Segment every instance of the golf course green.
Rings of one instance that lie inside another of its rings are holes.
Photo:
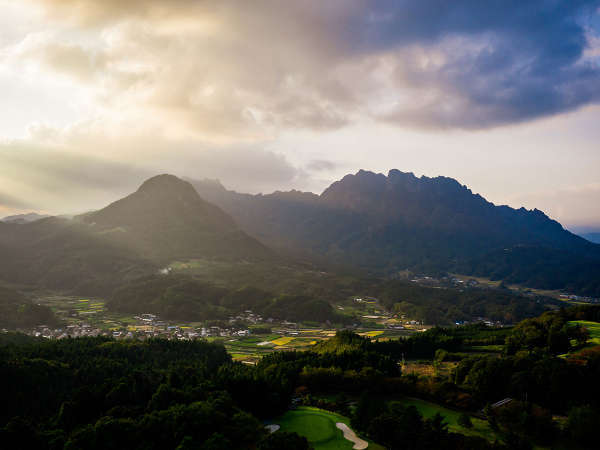
[[[280,425],[282,431],[295,432],[302,436],[306,437],[315,450],[351,450],[354,444],[345,438],[341,429],[336,428],[336,423],[343,423],[350,426],[349,419],[343,416],[327,411],[311,407],[298,407],[298,408],[287,412],[272,423]],[[375,450],[383,449],[383,447],[369,442],[368,449]]]

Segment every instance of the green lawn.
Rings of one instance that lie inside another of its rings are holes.
[[[345,439],[341,430],[336,427],[336,423],[341,422],[350,426],[349,418],[327,411],[311,407],[298,407],[297,409],[289,411],[279,418],[273,421],[273,423],[280,425],[282,431],[295,432],[302,436],[306,437],[315,450],[351,450],[354,444]],[[383,447],[370,442],[368,449],[377,450],[383,450]]]
[[[406,398],[400,401],[406,405],[414,405],[424,417],[429,418],[433,417],[436,413],[440,413],[448,424],[449,431],[470,436],[477,436],[482,437],[492,442],[497,438],[497,436],[486,421],[479,419],[475,417],[471,417],[473,428],[467,429],[458,424],[458,419],[461,413],[427,401],[413,398]]]
[[[581,320],[579,321],[570,321],[568,325],[579,325],[586,328],[590,335],[588,342],[588,344],[596,345],[600,345],[600,323],[596,322],[586,321]]]

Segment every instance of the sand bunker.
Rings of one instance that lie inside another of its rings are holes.
[[[346,424],[342,423],[336,423],[337,428],[343,431],[343,435],[345,439],[354,443],[353,449],[358,450],[365,450],[368,446],[368,442],[365,441],[359,438]]]
[[[280,425],[276,424],[270,424],[265,426],[265,428],[271,433],[273,433],[280,429]]]

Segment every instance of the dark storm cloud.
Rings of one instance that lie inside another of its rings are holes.
[[[239,1],[153,0],[107,1],[79,0],[29,0],[44,4],[54,17],[74,21],[84,28],[110,27],[121,22],[148,22],[145,41],[137,31],[123,40],[138,45],[133,54],[123,50],[105,60],[69,53],[45,63],[60,64],[72,72],[75,58],[85,66],[76,74],[90,76],[89,71],[101,71],[114,81],[119,77],[113,70],[124,65],[118,58],[135,59],[143,48],[152,47],[150,54],[158,54],[161,70],[152,66],[128,93],[152,87],[151,105],[172,115],[176,112],[178,121],[206,132],[222,128],[222,134],[240,133],[246,127],[336,129],[366,115],[396,124],[434,127],[483,128],[535,119],[571,110],[600,100],[600,68],[597,44],[600,0],[357,0]],[[215,26],[209,37],[189,31],[193,22]],[[211,95],[204,95],[208,85]]]
[[[386,49],[402,51],[407,45],[419,45],[431,49],[441,49],[445,57],[445,62],[431,68],[413,67],[401,67],[402,82],[426,88],[434,86],[444,92],[428,104],[396,110],[383,116],[388,120],[436,126],[451,126],[475,128],[520,121],[570,110],[600,100],[600,66],[597,61],[582,61],[584,51],[588,45],[587,33],[598,33],[593,24],[597,19],[600,2],[596,0],[565,1],[479,0],[448,1],[440,0],[419,1],[383,1],[369,2],[369,12],[352,28],[362,30],[352,37],[355,47],[365,52]],[[444,42],[456,38],[457,45],[444,46]],[[460,46],[472,44],[473,48],[465,52]]]

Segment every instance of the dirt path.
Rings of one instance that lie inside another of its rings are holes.
[[[343,431],[343,435],[345,439],[354,443],[353,449],[358,450],[365,450],[368,446],[368,442],[361,439],[356,435],[354,431],[349,428],[346,424],[340,422],[335,424],[337,428]]]

